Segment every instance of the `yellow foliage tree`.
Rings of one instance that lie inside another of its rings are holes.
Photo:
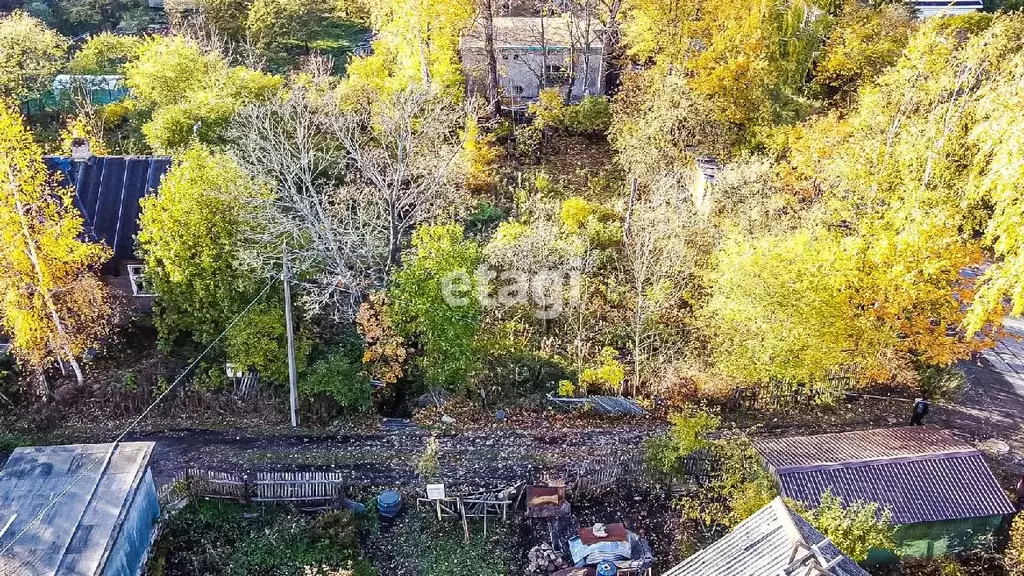
[[[109,257],[110,251],[100,244],[81,241],[83,219],[72,203],[72,192],[54,185],[42,160],[42,150],[34,141],[15,108],[8,102],[0,107],[0,171],[4,180],[0,192],[0,254],[5,264],[0,269],[0,316],[5,331],[11,335],[14,352],[22,362],[41,372],[54,360],[70,364],[80,383],[85,379],[77,358],[88,349],[98,346],[109,330],[112,307],[109,291],[91,272]]]
[[[349,77],[345,85],[349,87],[369,87],[377,91],[392,92],[402,90],[415,83],[430,83],[440,87],[445,94],[462,100],[464,81],[458,51],[461,35],[472,22],[475,6],[471,0],[386,0],[370,4],[371,24],[378,33],[373,46],[373,55],[354,58],[347,69]]]

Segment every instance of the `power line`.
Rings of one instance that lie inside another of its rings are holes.
[[[111,448],[104,458],[98,457],[85,469],[77,476],[54,498],[0,551],[0,557],[4,556],[23,535],[30,529],[87,474],[103,459],[105,468],[108,464],[118,445],[125,437],[163,399],[234,326],[237,322],[249,312],[252,308],[269,290],[276,280],[276,278],[269,281],[262,291],[238,314],[220,334],[186,367],[164,392],[159,395],[111,444]]]

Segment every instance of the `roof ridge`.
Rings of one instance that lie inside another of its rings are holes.
[[[960,449],[948,449],[935,452],[928,452],[890,456],[883,456],[835,462],[818,462],[807,464],[777,466],[769,465],[776,474],[781,474],[828,470],[846,469],[909,462],[914,462],[932,460],[941,460],[981,455],[980,451],[972,447]]]

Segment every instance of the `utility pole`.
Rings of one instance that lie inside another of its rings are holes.
[[[283,270],[282,274],[284,286],[285,314],[286,322],[288,355],[289,373],[291,425],[296,429],[298,425],[297,404],[298,406],[297,372],[295,353],[294,331],[292,315],[292,309],[290,283],[290,271],[287,248],[286,246],[283,251]]]

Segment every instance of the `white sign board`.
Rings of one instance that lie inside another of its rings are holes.
[[[427,498],[430,500],[444,500],[446,497],[445,488],[444,484],[426,484],[426,490]]]

